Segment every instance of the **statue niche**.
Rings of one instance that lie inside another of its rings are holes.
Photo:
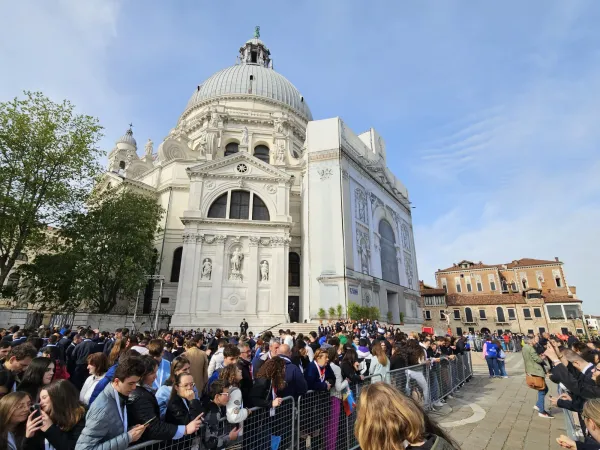
[[[229,280],[242,280],[242,265],[244,256],[240,249],[236,247],[230,256],[230,271]]]
[[[212,272],[212,263],[211,259],[207,258],[205,258],[202,264],[201,279],[204,279],[211,280]]]

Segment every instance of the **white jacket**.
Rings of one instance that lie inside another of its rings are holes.
[[[224,348],[222,347],[217,349],[217,350],[213,355],[210,360],[208,368],[208,378],[210,378],[215,370],[225,367],[223,366],[224,358],[223,354]]]
[[[389,377],[388,373],[390,368],[390,361],[388,357],[386,365],[381,365],[376,357],[372,357],[370,366],[369,371],[369,375],[381,375],[381,381],[389,382]]]
[[[229,390],[229,398],[228,402],[226,406],[226,417],[228,422],[231,423],[240,424],[240,435],[243,434],[243,430],[242,423],[248,416],[248,409],[243,407],[243,403],[241,390],[236,387],[231,387]]]
[[[88,406],[92,394],[97,384],[100,380],[104,378],[104,375],[98,376],[90,375],[86,380],[80,392],[79,400],[87,406]]]

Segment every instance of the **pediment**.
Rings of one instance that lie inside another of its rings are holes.
[[[238,178],[243,177],[253,179],[268,180],[289,181],[292,177],[291,175],[245,152],[240,152],[236,154],[187,168],[187,172],[190,178]]]

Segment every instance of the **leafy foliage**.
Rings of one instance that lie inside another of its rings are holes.
[[[55,254],[40,255],[27,268],[25,272],[31,285],[30,290],[36,302],[49,309],[59,308],[72,310],[84,302],[90,310],[101,313],[109,312],[116,304],[118,297],[131,298],[145,282],[145,276],[150,273],[154,251],[154,239],[163,210],[157,203],[155,198],[128,191],[122,190],[95,197],[87,213],[77,213],[70,216],[62,233],[64,244],[63,252]],[[52,261],[57,261],[56,266],[52,267]]]
[[[335,317],[335,313],[336,311],[334,307],[332,306],[333,307],[329,307],[328,310],[329,317],[330,319],[334,319]]]
[[[371,307],[359,305],[351,301],[348,306],[348,313],[349,317],[353,320],[367,319],[374,320],[380,320],[380,313],[379,308],[375,307]]]
[[[96,146],[101,136],[97,119],[89,116],[75,114],[73,105],[67,101],[56,104],[40,93],[25,92],[25,97],[0,104],[0,286],[3,285],[19,254],[26,250],[40,249],[48,240],[47,226],[62,226],[66,215],[75,211],[80,211],[101,169],[97,162],[101,152]]]
[[[386,314],[387,321],[388,323],[392,323],[393,317],[393,316],[392,312],[388,310],[388,312]]]
[[[336,307],[336,312],[338,320],[341,320],[342,318],[343,312],[343,308],[341,304],[338,304]]]
[[[320,320],[321,318],[321,320],[325,319],[326,315],[326,312],[324,308],[320,308],[317,313]]]

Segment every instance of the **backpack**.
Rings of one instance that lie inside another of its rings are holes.
[[[498,350],[496,345],[492,343],[489,343],[486,347],[486,355],[484,356],[493,357],[497,357],[498,355]]]

